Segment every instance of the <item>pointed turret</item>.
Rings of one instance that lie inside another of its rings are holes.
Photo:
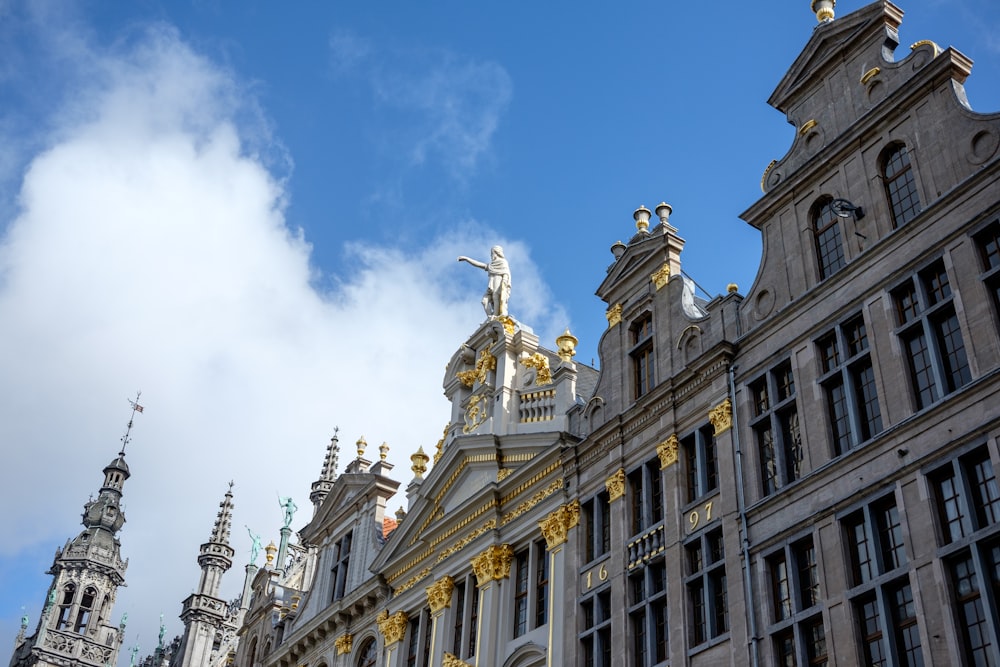
[[[327,448],[320,476],[311,486],[310,500],[313,504],[315,516],[337,478],[336,470],[339,456],[339,441],[338,437],[339,427],[335,427],[330,443]]]
[[[209,541],[201,545],[197,561],[202,571],[198,589],[184,601],[180,617],[185,627],[178,654],[171,663],[180,667],[200,667],[211,664],[213,650],[227,621],[228,603],[219,597],[222,576],[231,566],[235,552],[229,543],[233,506],[233,483],[231,481],[219,508]]]
[[[111,617],[118,588],[124,584],[128,562],[121,558],[118,534],[125,523],[122,500],[124,482],[131,476],[125,460],[125,447],[129,441],[133,422],[130,418],[120,453],[103,469],[104,479],[96,498],[92,497],[84,505],[81,520],[84,530],[57,550],[49,572],[53,578],[36,630],[31,636],[25,636],[29,620],[24,616],[10,665],[16,667],[47,665],[66,667],[102,667],[116,662],[124,636],[124,628],[111,623]],[[143,408],[132,400],[132,417]]]

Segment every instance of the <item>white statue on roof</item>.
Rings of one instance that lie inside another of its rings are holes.
[[[488,319],[496,319],[508,316],[508,306],[511,287],[511,278],[509,265],[505,257],[501,246],[496,245],[491,248],[491,259],[489,263],[478,261],[465,256],[459,256],[458,261],[464,261],[487,272],[489,276],[487,288],[483,298],[482,303]]]

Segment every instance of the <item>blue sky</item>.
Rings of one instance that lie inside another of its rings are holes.
[[[0,437],[8,454],[0,482],[22,510],[2,518],[0,637],[14,637],[23,604],[35,623],[44,596],[51,553],[78,529],[78,512],[113,457],[128,414],[125,398],[141,387],[147,404],[131,447],[123,552],[133,563],[116,612],[130,611],[129,643],[148,653],[161,611],[175,634],[180,603],[197,582],[196,547],[207,535],[229,478],[237,480],[233,545],[247,552],[244,523],[267,536],[281,526],[274,493],[300,498],[298,526],[309,517],[306,499],[334,426],[341,426],[344,465],[358,436],[390,444],[401,482],[410,480],[408,454],[434,445],[449,412],[439,391],[443,364],[481,320],[482,273],[453,261],[461,253],[484,259],[494,242],[505,245],[515,281],[510,311],[549,344],[567,326],[580,338],[578,361],[590,362],[605,324],[603,305],[593,294],[611,260],[610,245],[633,234],[632,210],[666,200],[686,245],[684,270],[713,295],[734,281],[746,293],[759,265],[759,236],[737,217],[758,198],[761,173],[791,144],[794,129],[765,101],[817,25],[807,0],[726,7],[705,3],[276,2],[24,2],[0,0],[0,353]],[[976,62],[966,92],[975,111],[1000,111],[1000,6],[993,0],[904,1],[900,53],[922,38],[957,47]],[[840,17],[865,4],[840,0]],[[235,595],[240,583],[234,570],[225,594]]]

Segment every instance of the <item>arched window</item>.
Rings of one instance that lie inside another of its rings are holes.
[[[60,630],[68,628],[70,624],[70,620],[69,616],[75,595],[75,584],[69,583],[63,589],[63,594],[58,614],[58,619],[56,625],[56,629]]]
[[[815,204],[811,215],[812,219],[817,257],[821,280],[828,278],[846,265],[838,216],[831,208],[832,198],[827,197],[820,200]]]
[[[893,228],[899,227],[908,222],[921,212],[921,208],[911,165],[905,145],[901,144],[894,144],[883,154],[881,171],[892,218]]]
[[[78,633],[85,633],[89,619],[94,606],[97,593],[96,589],[89,587],[84,591],[80,604],[74,631]]]
[[[256,637],[254,637],[251,642],[250,647],[248,654],[247,667],[251,667],[255,664],[256,656],[257,645],[258,641]]]
[[[375,667],[377,663],[377,652],[375,640],[373,638],[369,638],[364,643],[358,653],[358,658],[357,667]]]

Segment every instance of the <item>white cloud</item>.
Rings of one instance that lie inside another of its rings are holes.
[[[4,223],[0,245],[0,441],[6,444],[0,484],[19,509],[3,515],[0,565],[9,572],[37,572],[49,563],[25,562],[20,557],[46,542],[54,547],[79,530],[77,512],[102,481],[100,470],[117,453],[132,390],[142,388],[145,413],[138,416],[127,456],[133,475],[124,488],[128,522],[120,538],[131,565],[115,613],[130,612],[129,645],[139,636],[145,654],[151,646],[161,610],[171,633],[178,631],[180,603],[197,583],[197,548],[208,536],[228,480],[236,481],[233,543],[239,554],[224,593],[235,597],[249,544],[243,524],[276,541],[281,519],[275,493],[295,496],[301,509],[294,526],[303,524],[312,511],[306,499],[334,425],[341,426],[342,464],[351,459],[355,439],[364,433],[372,449],[387,440],[400,482],[409,482],[409,455],[419,446],[432,449],[450,412],[439,390],[444,363],[483,317],[478,301],[486,276],[454,261],[458,254],[484,255],[496,239],[489,229],[472,221],[421,248],[384,248],[358,242],[347,249],[350,266],[328,292],[317,291],[308,242],[283,219],[284,183],[259,156],[270,148],[255,109],[231,75],[192,51],[169,29],[157,28],[115,56],[89,52],[79,71],[92,71],[74,105],[61,111],[47,150],[34,156],[20,186],[18,216]],[[565,324],[523,245],[506,241],[514,278],[513,315],[545,326],[543,340],[551,340]],[[45,591],[7,591],[27,599],[7,599],[36,617]],[[454,132],[470,153],[482,150],[483,140]],[[453,93],[429,92],[423,105],[430,108]],[[462,88],[480,70],[457,68]],[[458,107],[495,106],[495,101],[467,102],[457,93]],[[490,123],[480,122],[472,133],[488,137]],[[485,98],[485,90],[473,85],[472,98]],[[467,113],[443,114],[449,124]],[[449,91],[443,80],[430,88]]]

